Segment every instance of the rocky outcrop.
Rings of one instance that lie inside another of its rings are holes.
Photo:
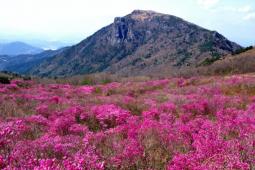
[[[117,43],[118,42],[122,42],[126,40],[127,40],[128,36],[129,29],[128,28],[128,23],[126,19],[125,18],[121,18],[117,17],[119,18],[115,18],[114,23],[114,31],[115,37],[114,37]]]

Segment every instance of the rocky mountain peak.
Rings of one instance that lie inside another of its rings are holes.
[[[115,73],[123,75],[140,75],[157,72],[161,72],[166,70],[171,72],[186,67],[195,67],[208,60],[214,60],[226,55],[230,54],[242,47],[228,40],[220,34],[203,28],[172,15],[158,13],[153,11],[136,10],[125,16],[115,18],[113,23],[101,29],[80,43],[46,60],[39,65],[32,68],[28,73],[43,76],[67,76],[79,74],[88,74],[98,72],[106,72]]]
[[[145,27],[143,26],[147,25],[142,23],[149,22],[155,17],[159,16],[163,16],[164,15],[150,10],[134,10],[132,13],[126,16],[122,17],[116,17],[114,20],[113,27],[113,31],[112,44],[130,41],[134,40],[134,38],[138,36],[133,32],[135,32],[133,29],[133,25],[138,24],[138,22],[141,26]]]
[[[156,16],[162,16],[163,14],[158,13],[154,11],[148,10],[134,10],[130,15],[131,18],[135,20],[142,21],[148,19],[150,19]]]

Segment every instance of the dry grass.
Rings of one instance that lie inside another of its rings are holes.
[[[230,96],[242,95],[251,96],[255,96],[255,86],[253,85],[238,85],[234,86],[223,86],[222,89],[223,94]]]
[[[248,51],[237,55],[231,56],[229,56],[222,60],[220,60],[214,63],[210,66],[208,67],[204,67],[203,69],[205,72],[205,74],[213,75],[217,74],[221,75],[228,74],[239,74],[246,73],[255,72],[255,49],[253,49]]]

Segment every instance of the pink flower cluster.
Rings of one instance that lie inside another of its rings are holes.
[[[57,84],[48,85],[31,82],[14,81],[9,85],[0,85],[0,169],[50,169],[91,170],[118,169],[154,169],[181,170],[185,169],[196,170],[234,169],[248,170],[255,168],[255,78],[251,75],[243,75],[245,76],[211,77],[184,79],[173,78],[144,82],[113,83],[104,85],[86,86],[77,86]]]
[[[106,128],[106,129],[110,127],[114,127],[122,124],[130,117],[130,113],[128,111],[124,110],[119,107],[112,104],[107,104],[105,105],[93,106],[91,110],[92,110],[93,114],[102,126],[102,127]]]

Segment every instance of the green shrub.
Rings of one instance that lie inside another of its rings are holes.
[[[104,78],[106,79],[102,79],[101,82],[103,84],[107,84],[112,82],[113,81],[109,78]]]
[[[217,53],[213,53],[211,58],[207,58],[200,64],[204,66],[210,65],[221,58],[219,54]]]
[[[200,51],[203,52],[211,51],[213,48],[213,42],[211,41],[207,42],[205,42],[205,43],[199,46]]]
[[[0,83],[3,84],[10,84],[10,82],[9,78],[4,76],[0,76]]]
[[[250,47],[242,48],[234,52],[233,55],[237,55],[247,51],[253,49],[253,46],[248,46]]]
[[[101,94],[102,93],[102,89],[100,87],[96,87],[94,92],[97,94]]]
[[[22,78],[24,79],[22,80],[27,81],[32,80],[32,78],[28,76],[26,76]]]
[[[81,85],[93,85],[94,83],[92,79],[88,77],[86,77],[82,80]]]

